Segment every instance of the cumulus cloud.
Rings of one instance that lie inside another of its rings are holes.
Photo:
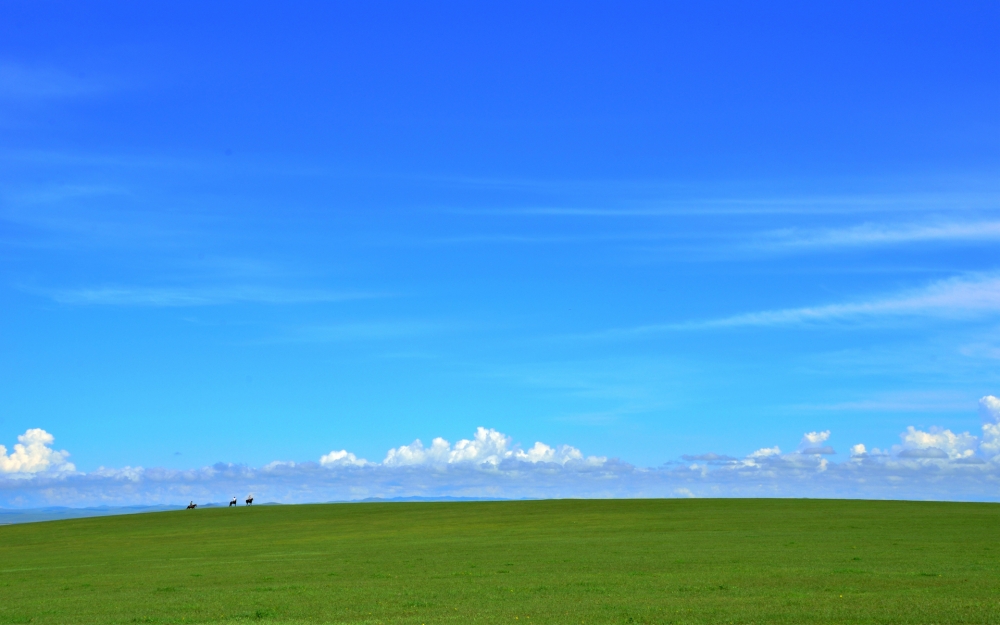
[[[984,421],[995,423],[1000,422],[1000,399],[992,395],[987,395],[980,399],[979,404],[980,408],[980,412]]]
[[[994,457],[1000,455],[1000,399],[992,395],[988,395],[980,399],[979,405],[981,417],[983,421],[982,428],[982,440],[980,444],[980,450],[983,455]]]
[[[967,432],[956,434],[949,430],[933,427],[926,431],[919,430],[911,426],[901,435],[903,443],[900,455],[904,457],[938,457],[955,459],[969,457],[974,454],[979,444],[979,438]]]
[[[823,497],[1000,500],[994,484],[1000,481],[1000,457],[997,430],[1000,426],[1000,400],[990,394],[981,400],[982,436],[948,429],[907,427],[900,435],[899,443],[885,450],[858,442],[850,447],[850,457],[839,462],[830,459],[831,430],[805,432],[796,450],[785,454],[778,445],[760,448],[740,458],[716,453],[683,456],[683,462],[668,462],[656,468],[642,468],[614,459],[586,455],[576,447],[539,442],[524,447],[497,430],[479,427],[471,438],[452,442],[435,437],[428,446],[418,441],[390,449],[381,462],[371,462],[343,449],[324,454],[316,461],[297,462],[279,461],[257,468],[227,462],[188,471],[138,467],[102,468],[86,473],[75,471],[64,452],[52,450],[53,437],[42,430],[28,430],[10,454],[0,447],[0,506],[51,505],[152,504],[224,501],[236,494],[254,493],[257,501],[302,502],[358,500],[370,497],[491,497],[495,498],[728,496]]]
[[[780,456],[781,454],[780,448],[777,446],[769,448],[762,448],[755,451],[748,455],[748,458],[763,458]]]
[[[390,467],[424,465],[448,465],[465,463],[472,465],[487,465],[495,467],[506,461],[514,461],[532,463],[556,463],[562,465],[575,461],[581,461],[597,464],[604,462],[607,458],[592,457],[585,459],[581,451],[566,444],[555,448],[537,441],[527,452],[512,444],[512,438],[493,429],[478,427],[473,439],[462,439],[452,445],[443,438],[434,438],[430,447],[425,447],[419,439],[410,444],[389,450],[383,464]]]
[[[316,462],[274,461],[259,468],[226,463],[190,470],[134,467],[102,468],[86,473],[78,472],[65,460],[66,452],[51,451],[52,436],[40,430],[30,430],[7,462],[20,473],[0,474],[0,505],[72,505],[185,503],[192,499],[206,502],[227,500],[236,493],[255,492],[259,501],[299,502],[310,501],[354,500],[369,497],[417,496],[522,497],[611,496],[619,495],[616,477],[635,470],[633,466],[603,457],[585,455],[578,449],[568,445],[550,445],[539,441],[525,448],[497,430],[479,427],[473,437],[452,443],[436,437],[428,447],[420,441],[390,449],[382,462],[371,462],[343,448],[323,455]],[[15,475],[31,475],[31,479],[13,479]],[[36,459],[27,465],[25,457]]]
[[[831,431],[827,430],[822,432],[811,432],[804,434],[798,449],[798,453],[802,454],[817,455],[831,455],[837,453],[828,445],[821,445],[830,438]]]
[[[803,435],[802,443],[814,446],[828,440],[830,436],[830,431],[828,430],[821,432],[810,432]]]
[[[18,443],[14,445],[13,451],[8,455],[5,445],[0,445],[0,473],[9,475],[28,474],[36,474],[44,472],[63,472],[75,470],[75,466],[67,461],[69,453],[65,451],[57,451],[51,448],[55,438],[44,430],[36,428],[27,430],[24,434],[18,436]]]
[[[320,457],[320,464],[325,467],[350,466],[365,466],[371,463],[364,459],[359,459],[356,455],[345,450],[333,451]]]

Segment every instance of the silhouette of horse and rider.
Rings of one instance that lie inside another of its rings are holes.
[[[250,506],[253,504],[254,499],[252,495],[245,500],[245,505]],[[229,503],[229,507],[237,506],[238,499],[234,496]],[[196,509],[198,505],[192,501],[191,501],[187,507],[187,509]]]

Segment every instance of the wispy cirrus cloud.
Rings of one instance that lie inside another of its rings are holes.
[[[922,288],[864,301],[833,304],[750,313],[692,324],[692,327],[722,327],[803,324],[814,322],[843,321],[892,316],[913,316],[959,318],[967,318],[1000,313],[1000,277],[995,274],[957,277],[932,283]]]
[[[323,343],[388,340],[429,335],[456,329],[455,325],[413,320],[398,320],[394,321],[380,321],[311,325],[293,328],[270,340],[275,343]]]
[[[898,245],[912,243],[984,242],[1000,240],[1000,220],[945,222],[916,224],[886,224],[868,223],[846,228],[814,230],[787,229],[768,233],[750,245],[751,248],[775,251],[804,251],[839,248],[854,248]]]
[[[527,206],[480,208],[451,208],[448,212],[479,215],[545,217],[573,219],[657,218],[677,216],[734,215],[794,215],[907,214],[951,213],[963,211],[996,210],[1000,197],[995,190],[947,192],[802,195],[767,195],[755,190],[736,191],[731,197],[705,195],[694,189],[683,189],[661,182],[620,181],[610,186],[597,184],[593,189],[615,189],[614,200],[592,201],[575,205],[538,204]],[[871,229],[902,230],[909,228],[890,225]],[[621,189],[635,191],[623,202]],[[793,231],[783,231],[774,236],[789,236]],[[974,186],[984,186],[982,181],[975,181]],[[935,225],[911,227],[915,230]],[[994,182],[990,180],[985,184],[992,188]],[[941,228],[948,229],[948,224],[939,224]],[[927,236],[916,233],[909,236]]]
[[[956,277],[935,282],[921,288],[908,290],[885,296],[860,301],[754,312],[707,320],[617,328],[589,334],[588,338],[607,339],[636,337],[666,332],[747,327],[804,326],[838,323],[854,323],[894,317],[922,317],[956,319],[974,319],[1000,314],[1000,275],[991,273]]]
[[[99,306],[160,307],[191,307],[221,305],[238,303],[283,304],[297,304],[331,302],[388,297],[383,293],[356,291],[338,291],[318,289],[294,289],[252,286],[221,287],[151,287],[106,286],[72,289],[42,291],[33,289],[29,291],[44,295],[61,304]]]
[[[931,413],[959,413],[967,407],[967,396],[963,393],[928,391],[909,391],[900,393],[885,393],[873,398],[860,400],[831,403],[799,404],[791,407],[797,411],[840,412],[882,412]]]

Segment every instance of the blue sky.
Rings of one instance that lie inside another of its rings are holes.
[[[881,460],[919,472],[974,456],[993,466],[988,428],[1000,417],[986,398],[1000,392],[1000,51],[994,39],[1000,11],[994,3],[696,3],[307,3],[278,7],[264,4],[3,2],[0,23],[0,441],[9,457],[20,435],[41,464],[8,463],[0,506],[41,502],[43,483],[87,482],[75,503],[99,500],[112,487],[85,481],[101,471],[155,470],[176,476],[222,464],[255,474],[277,460],[307,467],[294,500],[307,500],[323,456],[342,449],[374,463],[415,440],[473,441],[480,426],[507,436],[489,460],[566,465],[577,457],[519,457],[537,441],[636,469],[678,470],[714,453],[716,467],[778,445],[786,463],[819,460],[848,468],[856,443],[884,451]],[[502,494],[684,494],[673,476],[648,489],[640,479],[603,490],[508,485]],[[964,498],[994,498],[986,473],[965,479]],[[356,493],[379,494],[396,478],[357,474]],[[931,435],[972,433],[973,444],[908,436],[909,428]],[[280,481],[257,487],[279,500],[290,486]],[[493,488],[472,480],[455,489],[468,495]],[[130,501],[153,487],[141,486],[107,500]],[[830,483],[827,494],[852,495],[859,491]],[[36,427],[55,437],[52,443],[27,433]],[[416,481],[399,494],[431,492]]]

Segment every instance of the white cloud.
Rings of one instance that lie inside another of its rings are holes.
[[[288,469],[292,469],[296,467],[297,463],[293,461],[273,461],[261,467],[263,470],[268,472],[286,468]]]
[[[748,455],[748,458],[762,458],[779,456],[781,453],[779,446],[775,446],[770,448],[762,448]]]
[[[980,399],[979,403],[980,411],[984,421],[995,423],[1000,423],[1000,399],[992,395],[987,395]]]
[[[515,451],[514,457],[519,460],[535,463],[542,462],[565,464],[571,461],[579,461],[584,460],[582,452],[574,447],[564,445],[554,448],[540,442],[536,442],[535,445],[526,452],[519,450]],[[585,460],[593,464],[599,464],[605,461],[606,457],[597,457],[591,456]]]
[[[420,441],[390,449],[382,462],[370,462],[342,448],[321,456],[317,462],[275,461],[260,468],[223,463],[191,470],[132,467],[77,473],[66,460],[67,453],[51,450],[52,437],[41,430],[29,430],[11,455],[2,454],[4,473],[0,473],[0,505],[114,505],[222,502],[252,492],[259,502],[307,502],[362,499],[370,497],[493,497],[497,498],[726,496],[823,497],[1000,500],[995,484],[1000,482],[998,399],[988,395],[980,401],[984,422],[982,436],[940,428],[907,428],[900,434],[900,443],[885,451],[859,443],[850,447],[850,456],[837,463],[826,456],[826,444],[835,437],[829,429],[805,432],[796,451],[784,454],[778,446],[760,448],[740,459],[713,453],[684,456],[685,462],[670,462],[655,468],[642,468],[604,457],[586,456],[580,449],[537,442],[525,448],[497,430],[480,427],[471,438],[452,443],[437,437],[427,446]]]
[[[811,432],[804,434],[802,442],[803,444],[816,445],[828,440],[830,436],[830,431],[827,430],[822,432]]]
[[[984,423],[982,425],[982,440],[980,444],[980,450],[983,455],[994,457],[1000,455],[1000,399],[992,395],[987,395],[980,399],[979,406],[981,416]]]
[[[495,430],[478,427],[474,438],[470,440],[466,439],[461,440],[456,443],[449,454],[448,463],[467,462],[478,464],[486,463],[496,465],[512,453],[507,449],[510,443],[510,438]]]
[[[590,457],[585,460],[581,451],[566,444],[555,448],[537,441],[527,452],[512,444],[511,438],[493,429],[478,427],[473,438],[460,440],[452,445],[442,438],[435,438],[428,449],[419,439],[410,444],[389,450],[383,464],[387,466],[444,465],[467,463],[473,465],[490,465],[495,467],[505,461],[514,461],[532,463],[553,463],[564,464],[574,461],[584,461],[594,464],[600,464],[606,458]]]
[[[951,430],[933,427],[928,431],[921,431],[910,425],[905,432],[900,435],[903,442],[902,447],[899,453],[902,457],[923,458],[944,458],[957,459],[973,456],[979,444],[979,438],[967,432],[955,435]]]
[[[446,464],[451,454],[451,447],[445,439],[439,437],[432,440],[431,448],[425,448],[419,439],[408,445],[389,450],[383,464],[388,467],[428,464]]]
[[[55,437],[40,428],[29,429],[23,434],[18,436],[18,443],[14,445],[13,451],[8,455],[6,447],[0,444],[0,473],[9,474],[33,474],[43,472],[60,472],[75,471],[75,466],[66,460],[70,454],[65,451],[55,451],[51,447]]]
[[[333,451],[320,457],[320,464],[325,467],[350,466],[365,466],[371,463],[364,459],[359,459],[356,455],[345,450]]]
[[[802,454],[819,455],[831,455],[836,453],[831,446],[821,444],[829,439],[831,432],[827,430],[822,432],[811,432],[804,434],[798,448],[798,453]]]

